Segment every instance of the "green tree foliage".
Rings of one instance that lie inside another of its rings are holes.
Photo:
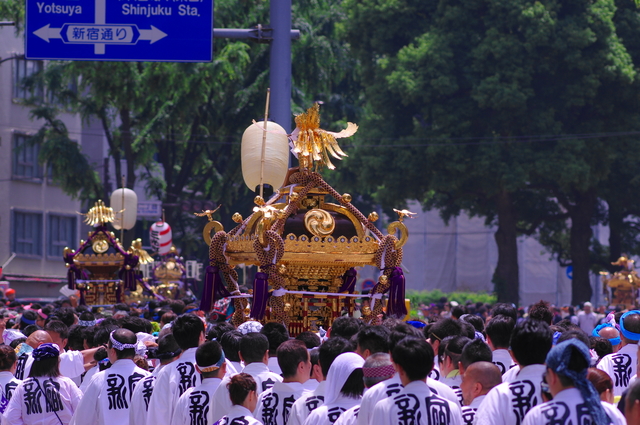
[[[1,2],[0,3],[0,19],[6,19],[14,22],[16,34],[18,34],[22,31],[24,24],[24,14],[25,16],[24,2],[13,0],[6,0]]]
[[[494,295],[481,292],[466,292],[462,291],[458,292],[445,293],[437,289],[430,291],[407,291],[406,297],[410,300],[412,310],[423,304],[427,305],[432,304],[438,304],[443,297],[451,301],[456,301],[461,304],[470,301],[473,303],[495,304],[498,300]]]
[[[363,186],[385,202],[399,202],[410,197],[421,200],[428,207],[440,207],[445,217],[463,210],[485,217],[499,226],[496,236],[500,258],[494,275],[500,301],[518,301],[517,235],[535,232],[542,223],[557,223],[570,217],[569,252],[574,269],[573,303],[591,298],[588,274],[592,223],[598,201],[598,187],[609,175],[615,155],[623,141],[594,135],[636,129],[633,118],[623,112],[637,97],[633,60],[614,28],[614,0],[584,1],[512,1],[488,0],[435,2],[368,0],[345,3],[350,19],[346,34],[361,64],[368,109],[358,163],[365,176]],[[370,150],[369,144],[384,146]]]

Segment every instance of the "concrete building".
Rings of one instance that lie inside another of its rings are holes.
[[[17,290],[17,297],[60,297],[59,290],[66,281],[66,270],[61,254],[65,246],[76,246],[85,231],[81,231],[82,217],[75,213],[81,210],[80,202],[73,200],[52,182],[50,169],[38,163],[39,146],[27,146],[27,138],[38,131],[43,123],[30,119],[29,109],[22,106],[19,101],[29,95],[19,85],[20,79],[44,67],[43,61],[31,61],[23,59],[24,43],[22,37],[15,37],[14,27],[0,27],[0,92],[0,267],[15,253],[14,257],[3,271],[1,280]],[[86,143],[80,117],[64,113],[61,118],[67,127],[72,138],[81,144]],[[41,96],[48,95],[39,89],[35,94]]]

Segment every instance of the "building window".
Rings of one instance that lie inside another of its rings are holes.
[[[33,213],[18,211],[13,211],[12,238],[12,252],[19,254],[31,256],[42,256],[42,214],[38,213]]]
[[[29,136],[22,134],[14,134],[13,141],[13,176],[16,178],[40,180],[42,177],[42,166],[38,163],[38,159],[40,147],[38,144],[31,144],[27,143]]]
[[[13,139],[13,177],[20,179],[29,179],[38,180],[42,178],[42,166],[38,164],[39,145],[32,145],[27,142],[28,136],[21,134],[14,134]]]
[[[47,248],[47,255],[51,257],[62,257],[64,248],[73,246],[77,243],[76,238],[76,217],[50,214],[48,215]]]
[[[39,98],[42,98],[44,90],[41,84],[36,87],[28,90],[23,86],[23,79],[43,70],[43,61],[38,61],[22,59],[16,59],[14,69],[13,94],[14,98],[22,99],[26,99],[32,96]]]

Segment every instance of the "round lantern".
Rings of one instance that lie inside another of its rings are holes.
[[[171,249],[172,243],[172,233],[171,228],[167,223],[162,221],[158,221],[151,226],[150,233],[150,237],[151,245],[154,251],[157,251],[160,255],[164,255],[169,253]]]
[[[136,193],[133,190],[125,188],[115,190],[111,195],[110,202],[111,209],[113,209],[115,218],[112,224],[114,228],[119,230],[122,229],[129,230],[135,226],[137,218],[137,206],[138,202]]]
[[[289,156],[289,142],[286,130],[275,122],[267,122],[264,156],[264,166],[262,170],[262,151],[264,131],[264,121],[253,124],[246,129],[242,137],[241,154],[242,171],[244,180],[247,186],[253,191],[261,183],[261,173],[263,173],[263,183],[268,184],[277,189],[281,187],[284,182],[288,170]]]

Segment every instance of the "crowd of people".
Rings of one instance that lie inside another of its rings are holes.
[[[553,307],[542,301],[521,312],[511,305],[451,305],[425,320],[406,321],[378,316],[373,324],[346,315],[336,319],[326,333],[304,332],[292,338],[283,324],[248,321],[236,327],[198,310],[191,300],[152,302],[145,306],[118,304],[110,308],[80,306],[66,299],[49,305],[21,305],[14,301],[0,311],[2,343],[0,347],[0,409],[2,424],[21,425],[256,425],[473,425],[570,425],[640,425],[640,380],[636,379],[640,333],[640,310],[595,313],[587,302],[578,314],[557,318]]]

